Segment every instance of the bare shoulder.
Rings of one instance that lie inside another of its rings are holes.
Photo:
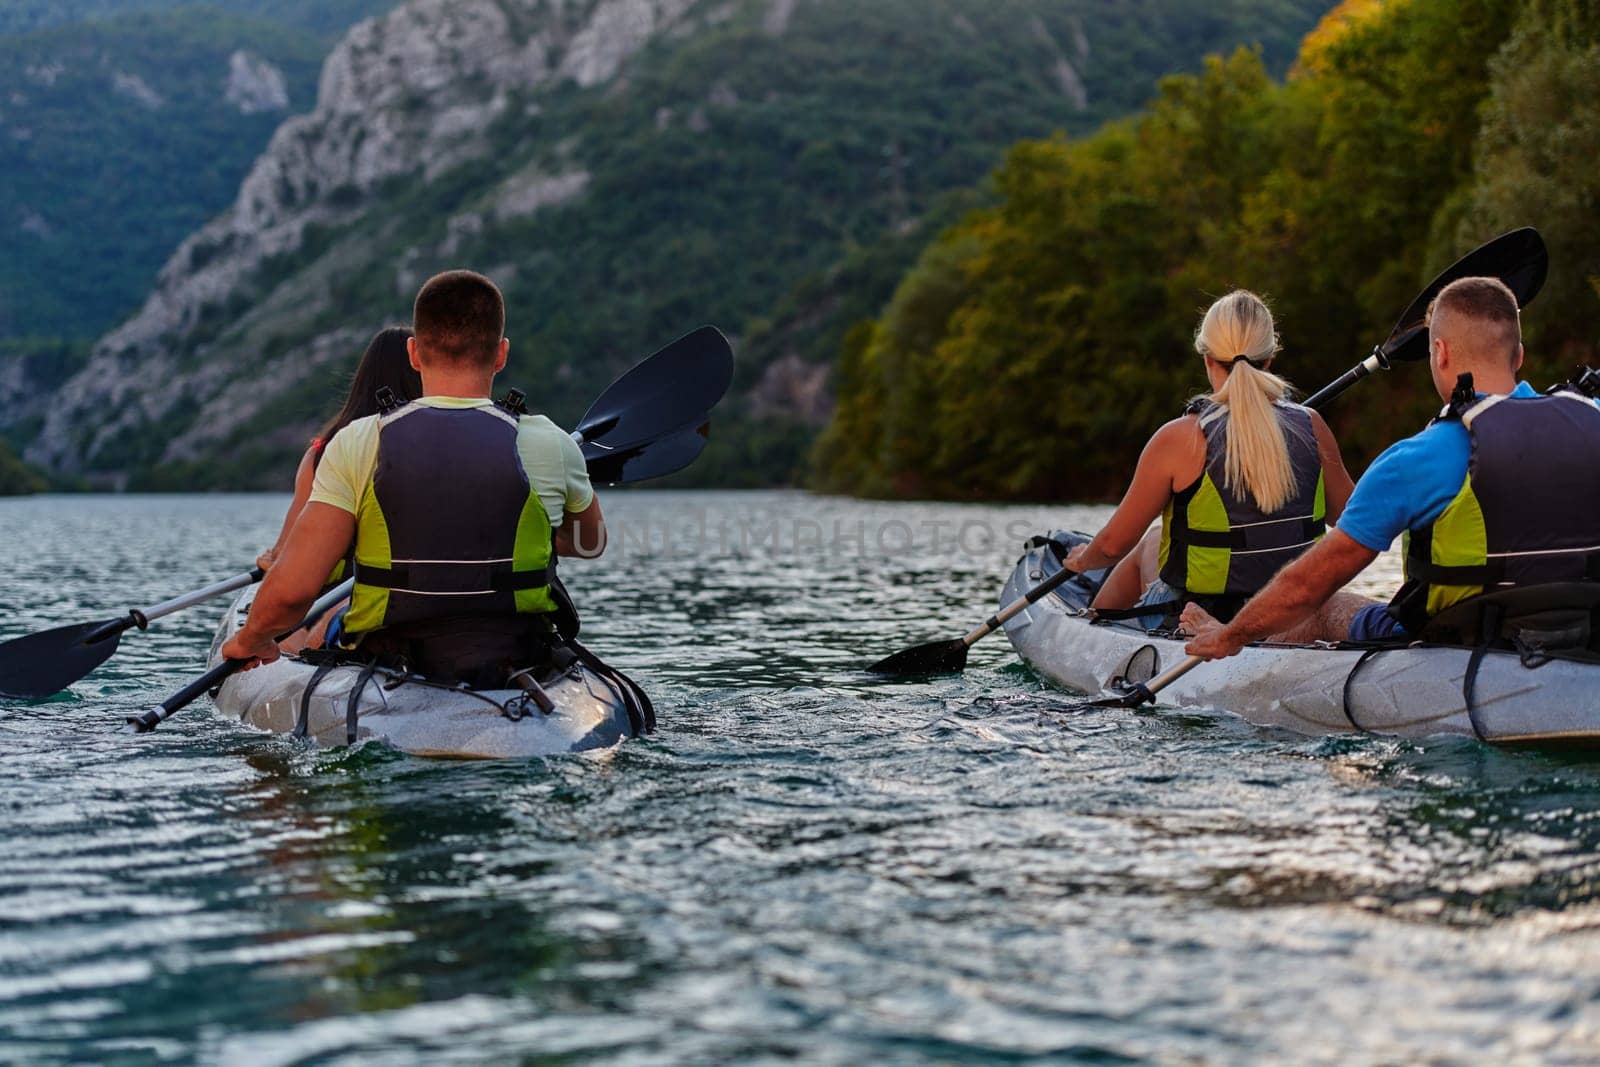
[[[1331,428],[1321,414],[1314,409],[1307,408],[1314,433],[1319,442],[1326,445],[1338,445],[1335,436]]]
[[[1147,451],[1186,457],[1196,450],[1204,451],[1205,444],[1198,414],[1184,414],[1163,424],[1152,436],[1147,446]]]

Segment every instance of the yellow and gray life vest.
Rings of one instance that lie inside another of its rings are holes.
[[[1325,495],[1323,471],[1310,409],[1281,401],[1274,406],[1285,436],[1296,489],[1289,502],[1276,513],[1264,514],[1244,487],[1228,488],[1225,475],[1228,416],[1225,407],[1201,399],[1188,406],[1185,413],[1198,414],[1206,440],[1206,462],[1198,480],[1175,495],[1164,511],[1160,549],[1161,579],[1174,589],[1189,594],[1247,597],[1263,588],[1280,567],[1304,551],[1325,533]]]
[[[550,586],[554,576],[552,529],[542,501],[532,488],[518,453],[518,416],[492,405],[464,408],[439,408],[413,403],[380,416],[377,461],[358,508],[353,597],[343,628],[353,636],[400,624],[460,616],[508,616],[549,613],[557,610]]]
[[[1474,396],[1468,380],[1464,392],[1440,413],[1440,420],[1459,419],[1471,438],[1468,472],[1457,494],[1433,522],[1406,535],[1404,555],[1405,583],[1391,603],[1390,612],[1414,633],[1446,607],[1493,588],[1600,579],[1600,410],[1587,398],[1564,390],[1540,397]]]

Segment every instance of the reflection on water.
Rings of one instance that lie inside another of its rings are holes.
[[[987,611],[1024,530],[1098,519],[1098,510],[867,504],[786,494],[628,493],[607,498],[608,512],[633,540],[596,566],[569,566],[593,644],[652,688],[664,727],[657,736],[596,757],[532,763],[447,763],[403,757],[378,747],[327,753],[245,731],[196,705],[146,739],[117,735],[119,717],[193,676],[220,607],[165,619],[63,699],[0,709],[0,1060],[327,1062],[352,1057],[423,1063],[521,1058],[915,1063],[1041,1057],[1119,1061],[1592,1059],[1600,1053],[1599,764],[1585,755],[1498,751],[1464,740],[1318,739],[1260,730],[1225,715],[1093,709],[1039,686],[999,642],[979,644],[963,677],[889,685],[858,672],[864,663],[913,641],[960,634]],[[274,531],[281,497],[43,499],[0,502],[0,636],[119,612],[241,568]]]

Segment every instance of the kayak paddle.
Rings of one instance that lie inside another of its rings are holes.
[[[1521,307],[1526,307],[1541,290],[1548,274],[1548,253],[1544,240],[1535,228],[1525,227],[1497,237],[1470,252],[1440,274],[1417,296],[1400,317],[1388,337],[1366,358],[1305,401],[1307,406],[1317,408],[1341,394],[1358,381],[1379,370],[1387,370],[1396,362],[1411,362],[1427,360],[1429,353],[1426,318],[1428,308],[1440,291],[1452,282],[1465,277],[1497,277],[1511,289]]]
[[[1193,669],[1208,661],[1200,657],[1191,655],[1149,681],[1121,686],[1115,695],[1086,702],[1079,707],[1086,708],[1134,708],[1154,701],[1156,695]]]
[[[1374,348],[1372,355],[1306,400],[1306,406],[1317,409],[1378,369],[1387,369],[1393,361],[1414,361],[1427,358],[1426,311],[1434,298],[1447,284],[1462,277],[1477,276],[1499,277],[1512,291],[1524,308],[1542,288],[1548,271],[1548,254],[1543,238],[1530,226],[1504,234],[1473,250],[1437,277],[1412,301],[1384,342]],[[998,629],[1011,618],[1076,575],[1065,568],[1039,584],[960,640],[927,643],[892,655],[866,668],[871,673],[906,676],[922,676],[940,673],[959,673],[965,668],[969,646]]]
[[[230,659],[220,663],[143,714],[128,717],[123,732],[128,734],[147,733],[154,730],[164,720],[242,669],[248,661]],[[327,612],[350,595],[354,585],[354,579],[349,579],[317,599],[297,626],[275,639],[280,642],[303,629],[309,629]]]
[[[144,609],[132,609],[122,617],[104,621],[67,625],[16,638],[0,644],[0,698],[39,699],[53,695],[94,670],[117,650],[121,635],[131,628],[145,629],[153,621],[261,581],[264,572],[258,568]]]
[[[892,654],[867,668],[870,673],[907,676],[920,676],[944,673],[959,673],[964,670],[971,645],[1003,626],[1005,622],[1077,574],[1064,568],[1030,590],[1022,597],[1007,605],[981,625],[960,639],[931,642]]]
[[[732,381],[734,354],[727,339],[716,327],[704,326],[678,339],[638,363],[609,386],[582,417],[573,433],[583,447],[585,458],[591,462],[611,453],[647,445],[703,423],[711,409],[722,399]]]
[[[582,446],[591,478],[609,484],[623,484],[662,476],[683,468],[703,451],[709,431],[709,412],[726,392],[732,378],[733,352],[724,335],[709,325],[687,335],[637,363],[604,391],[571,435]],[[227,660],[212,668],[144,714],[129,717],[124,733],[146,733],[241,669],[245,661]],[[276,638],[279,642],[312,625],[353,590],[353,578],[318,598],[296,628]]]
[[[708,420],[656,439],[609,452],[597,450],[595,455],[588,455],[586,450],[587,467],[592,481],[609,485],[625,484],[647,480],[673,473],[687,466],[700,455],[707,443],[710,425]]]

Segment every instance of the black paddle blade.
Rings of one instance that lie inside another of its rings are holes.
[[[948,673],[959,673],[965,669],[969,647],[961,638],[929,643],[901,651],[879,661],[867,668],[869,673],[899,676],[923,676]]]
[[[586,446],[594,445],[605,451],[623,450],[702,421],[726,393],[733,377],[733,351],[726,337],[713,326],[703,326],[642,360],[614,382],[588,410],[575,428],[583,437]]]
[[[85,641],[126,620],[109,621],[69,625],[29,635],[0,644],[0,696],[18,699],[41,699],[55,694],[94,670],[117,650],[121,632],[118,628],[90,644]]]
[[[1428,357],[1426,318],[1428,307],[1441,290],[1458,278],[1480,276],[1500,278],[1516,296],[1519,306],[1525,308],[1542,289],[1548,273],[1548,251],[1542,236],[1530,226],[1504,234],[1478,247],[1445,270],[1422,291],[1402,315],[1379,351],[1392,362],[1420,361]]]
[[[583,449],[591,481],[611,485],[634,483],[675,473],[692,463],[703,451],[708,441],[710,423],[702,423],[627,449],[608,451],[598,446],[584,445]]]
[[[1146,684],[1138,684],[1125,687],[1116,695],[1089,701],[1081,705],[1082,709],[1101,708],[1136,708],[1154,701],[1155,697]]]

